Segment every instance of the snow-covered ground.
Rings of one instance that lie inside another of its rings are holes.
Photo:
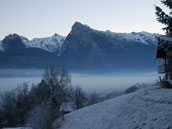
[[[65,116],[65,120],[62,122],[61,127],[60,129],[172,129],[172,89],[162,89],[158,87],[149,87],[151,88],[147,88],[141,89],[135,92],[100,103],[75,111]]]

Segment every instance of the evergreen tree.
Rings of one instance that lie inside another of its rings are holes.
[[[159,6],[155,6],[156,11],[155,15],[156,13],[157,19],[157,20],[161,23],[165,25],[165,28],[162,29],[165,30],[167,35],[170,37],[172,37],[172,0],[161,0],[161,4],[162,3],[169,8],[170,11],[169,14],[166,14]]]

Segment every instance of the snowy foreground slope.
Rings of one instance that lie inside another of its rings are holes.
[[[162,89],[158,87],[152,87],[150,88],[145,88],[133,93],[129,94],[96,104],[73,112],[65,116],[65,120],[62,122],[61,127],[60,129],[172,129],[172,89]]]

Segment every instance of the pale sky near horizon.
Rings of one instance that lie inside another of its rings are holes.
[[[153,33],[159,33],[163,34],[165,33],[161,30],[163,26],[159,23],[156,20],[154,4],[158,5],[165,8],[160,2],[160,0],[0,0],[0,41],[7,35],[11,33],[16,33],[24,36],[30,39],[38,37],[48,37],[56,33],[65,36],[70,32],[71,28],[75,21],[78,21],[84,24],[88,25],[92,28],[99,30],[109,30],[113,32],[127,32],[127,33],[135,31],[136,32],[145,31]]]

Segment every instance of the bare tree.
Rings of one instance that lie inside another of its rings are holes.
[[[84,102],[86,99],[84,92],[83,92],[81,87],[80,86],[76,86],[74,93],[75,97],[75,101],[76,109],[80,109],[80,108],[84,107]]]
[[[39,115],[38,105],[40,105],[41,107],[45,107],[45,104],[43,105],[41,103],[46,103],[48,107],[45,108],[51,108],[51,121],[53,121],[57,118],[61,116],[59,110],[61,106],[62,103],[69,100],[73,97],[73,89],[71,85],[71,79],[68,73],[65,69],[59,69],[56,67],[51,67],[46,69],[41,82],[37,85],[32,85],[32,86],[31,90],[28,90],[28,84],[24,83],[18,86],[18,88],[12,91],[6,92],[0,94],[0,126],[4,127],[5,126],[11,126],[22,125],[25,123],[26,117],[27,112],[31,110],[32,116],[35,109]],[[31,119],[32,118],[36,119],[33,117],[28,117]]]
[[[54,112],[55,117],[54,115],[55,118],[58,117],[59,114],[58,114],[60,107],[63,102],[68,101],[66,100],[72,96],[72,92],[71,79],[68,73],[65,69],[59,69],[56,67],[52,66],[52,67],[46,69],[44,74],[43,77],[42,82],[44,82],[44,85],[48,87],[50,92],[49,101],[51,105],[51,106],[54,110],[55,114]]]
[[[1,112],[2,114],[1,115],[2,125],[5,126],[15,126],[17,122],[17,119],[15,119],[16,111],[16,95],[14,91],[7,91],[9,92],[5,92],[1,94],[1,102],[0,100]]]

